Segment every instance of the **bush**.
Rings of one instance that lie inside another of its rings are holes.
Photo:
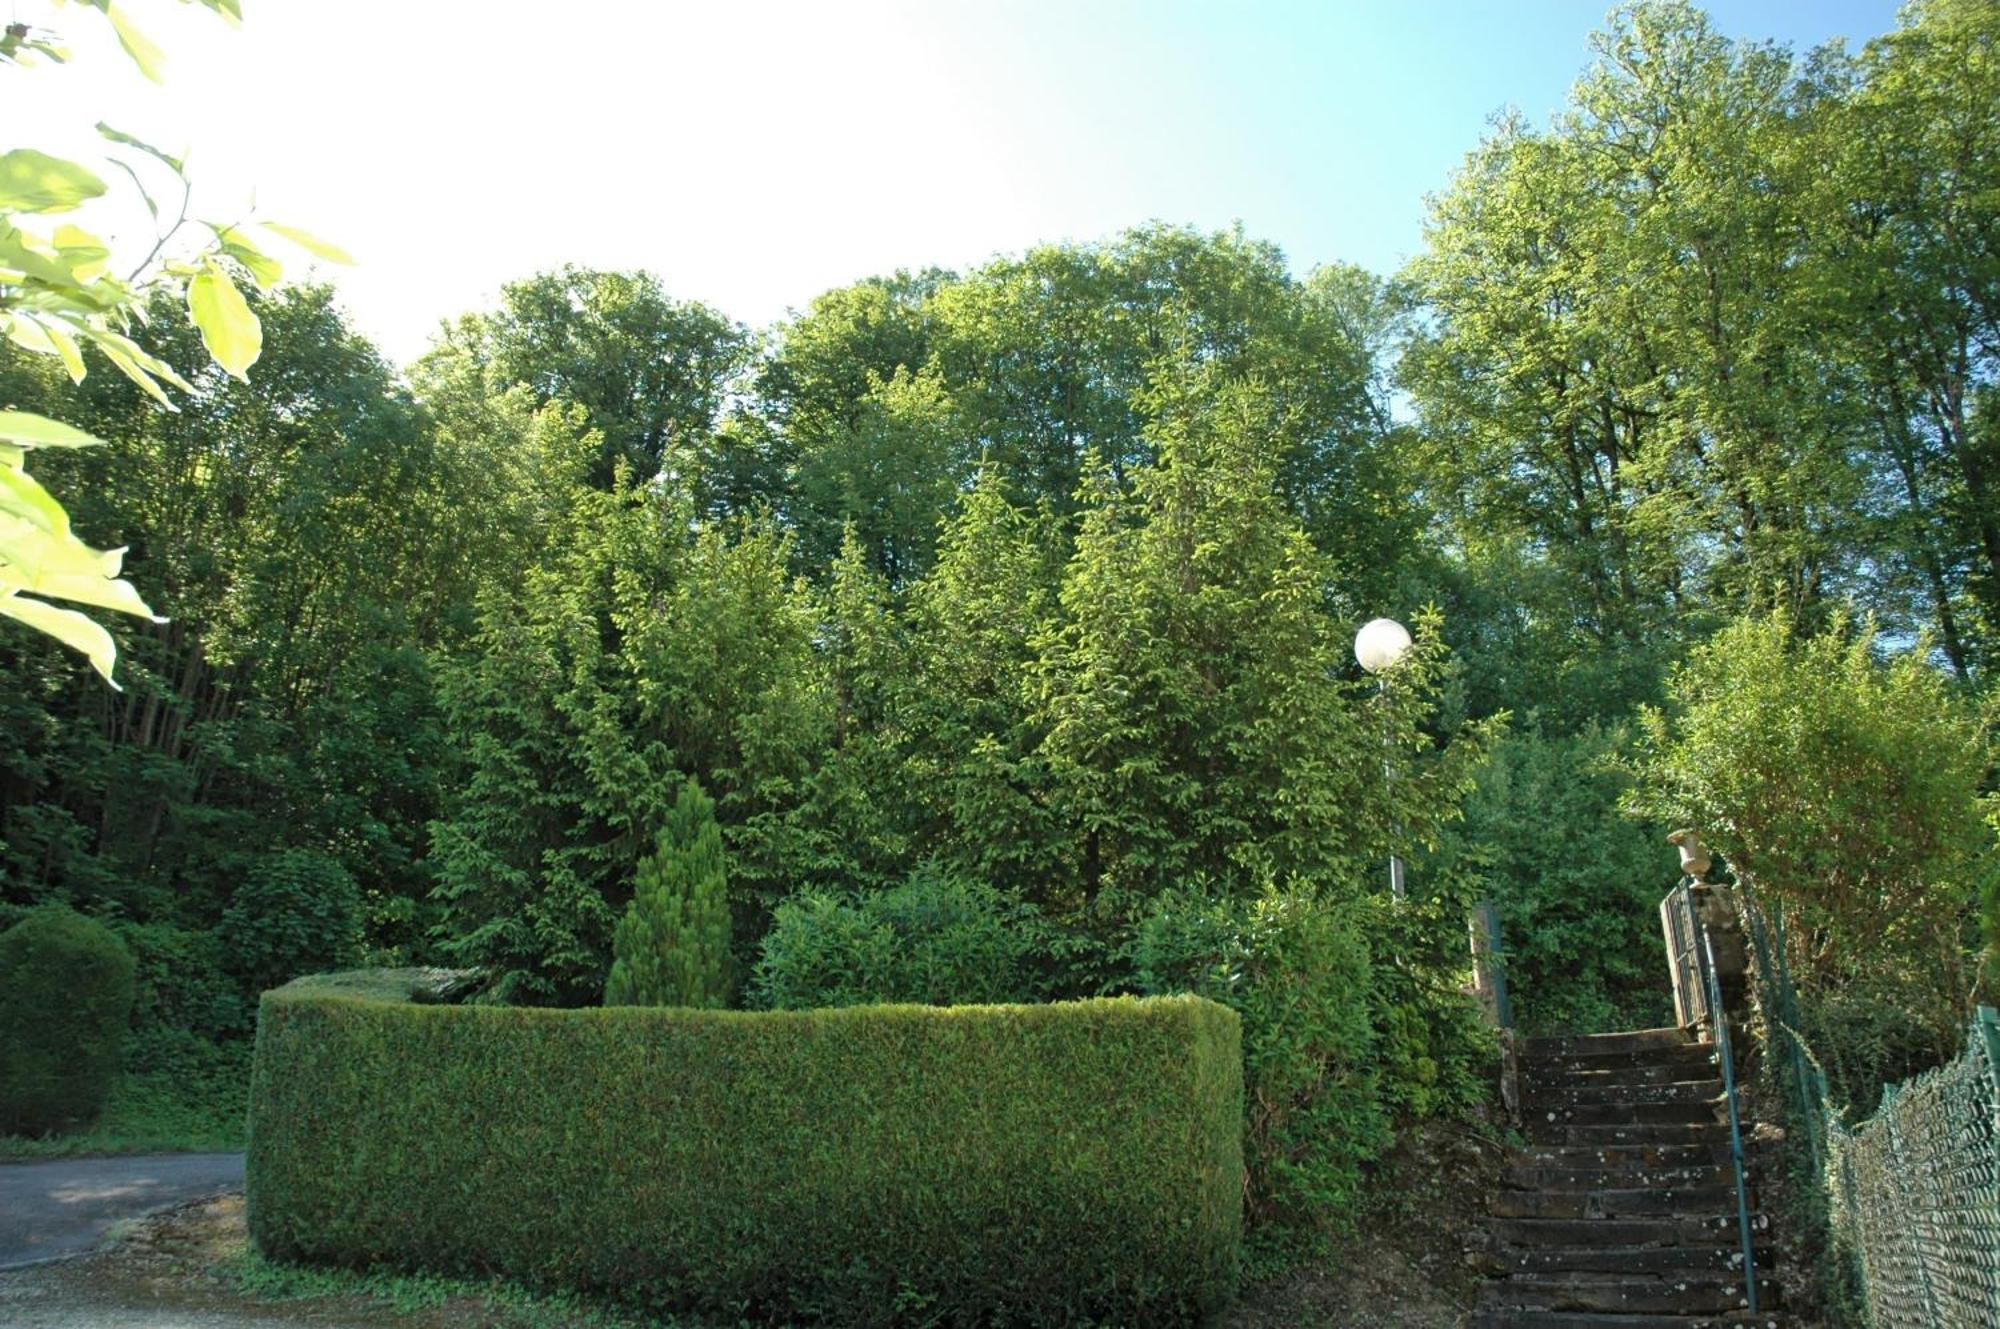
[[[120,921],[110,926],[134,959],[136,982],[131,1024],[137,1045],[171,1036],[164,1031],[179,1031],[206,1041],[248,1034],[252,1023],[252,1008],[241,983],[229,970],[225,949],[215,933],[194,931],[163,923],[142,924]]]
[[[721,835],[711,803],[696,780],[687,780],[658,835],[655,851],[639,862],[634,896],[613,933],[613,960],[605,986],[604,1005],[724,1006],[729,996],[730,923]]]
[[[856,896],[804,891],[778,905],[755,971],[754,1004],[773,1009],[804,1009],[888,1002],[942,1005],[1023,1001],[1037,997],[1034,968],[1039,916],[989,887],[926,866],[890,890]]]
[[[303,974],[340,969],[358,960],[361,949],[361,897],[356,883],[340,861],[315,849],[287,849],[259,856],[221,919],[219,930],[235,967],[256,992]]]
[[[1208,1001],[1118,999],[1041,1006],[738,1012],[639,1007],[570,1010],[399,1005],[296,986],[264,996],[252,1082],[248,1185],[251,1234],[266,1256],[357,1264],[383,1262],[440,1273],[497,1272],[536,1284],[612,1290],[660,1306],[857,1325],[1189,1323],[1215,1313],[1233,1289],[1240,1232],[1242,1091],[1238,1018]]]
[[[1273,893],[1251,902],[1168,897],[1141,926],[1133,951],[1140,988],[1151,993],[1193,992],[1229,1006],[1242,1016],[1247,1118],[1243,1122],[1249,1221],[1269,1239],[1306,1237],[1350,1227],[1361,1198],[1362,1166],[1388,1143],[1389,1131],[1378,1082],[1370,1000],[1373,982],[1369,951],[1352,917],[1334,905],[1304,895]]]
[[[1942,1045],[1954,1041],[1964,1020],[1972,958],[1964,943],[1981,893],[2000,880],[2000,854],[1983,791],[1995,764],[1991,723],[1919,649],[1885,660],[1877,656],[1873,631],[1837,619],[1820,635],[1802,638],[1788,619],[1776,617],[1736,621],[1695,651],[1671,678],[1672,713],[1648,712],[1643,717],[1646,745],[1631,806],[1664,822],[1695,827],[1725,854],[1734,869],[1785,914],[1792,969],[1808,996],[1834,987],[1863,956],[1873,969],[1901,971],[1900,984]]]
[[[117,1072],[120,1047],[133,1004],[133,959],[108,928],[61,905],[38,909],[0,936],[0,1132],[40,1133],[90,1122],[101,1110]]]

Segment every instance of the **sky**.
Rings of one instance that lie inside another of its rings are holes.
[[[146,84],[89,11],[39,0],[4,0],[17,20],[57,27],[75,54],[71,64],[0,76],[0,116],[16,141],[79,157],[104,148],[89,128],[99,118],[188,158],[197,216],[225,221],[252,215],[305,228],[352,251],[356,268],[324,268],[357,326],[400,362],[420,354],[442,319],[495,303],[501,283],[564,263],[655,271],[669,291],[761,327],[832,287],[898,268],[965,267],[1042,242],[1098,239],[1151,220],[1244,230],[1281,246],[1298,273],[1334,260],[1390,272],[1421,247],[1425,195],[1443,188],[1496,112],[1512,107],[1543,123],[1590,61],[1588,36],[1605,18],[1604,0],[944,0],[519,3],[514,0],[245,0],[241,28],[168,0],[124,0],[126,11],[169,55],[164,84]],[[1855,46],[1894,27],[1894,0],[1716,0],[1709,12],[1724,33],[1808,47],[1839,36]],[[141,211],[103,214],[122,255],[150,248]]]

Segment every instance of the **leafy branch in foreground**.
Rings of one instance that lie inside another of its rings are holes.
[[[262,329],[235,281],[240,272],[266,292],[282,277],[282,265],[261,248],[262,235],[248,222],[195,222],[210,238],[190,255],[162,258],[190,224],[191,189],[183,159],[100,121],[97,133],[128,155],[108,158],[131,182],[157,228],[153,245],[127,277],[115,275],[109,243],[69,221],[43,232],[18,225],[20,217],[70,214],[110,193],[104,179],[88,166],[25,146],[0,152],[0,332],[28,351],[57,357],[74,383],[88,372],[82,349],[92,347],[164,408],[175,409],[162,384],[193,390],[172,367],[131,337],[150,293],[162,287],[184,292],[190,317],[215,363],[241,380],[262,351]],[[48,602],[62,600],[158,620],[135,588],[121,577],[123,550],[97,551],[75,538],[62,505],[26,473],[26,453],[36,447],[93,447],[101,441],[74,427],[30,412],[0,411],[0,611],[83,653],[114,688],[115,641],[102,626],[81,612]],[[0,34],[0,63],[65,62],[69,53],[49,34],[17,21]],[[108,18],[122,46],[147,78],[160,80],[162,54],[110,0],[84,0]],[[266,222],[261,229],[331,262],[351,262],[342,251],[295,228]],[[179,192],[179,205],[169,221],[140,171],[166,172]],[[237,0],[198,0],[232,22],[241,18]]]

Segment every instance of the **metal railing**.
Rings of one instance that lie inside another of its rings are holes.
[[[1747,1311],[1756,1315],[1759,1307],[1741,1116],[1728,1023],[1711,935],[1698,910],[1690,878],[1684,878],[1671,898],[1671,906],[1665,911],[1676,998],[1684,1025],[1705,1025],[1722,1074],[1729,1125]]]

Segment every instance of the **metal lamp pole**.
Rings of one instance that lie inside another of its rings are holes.
[[[1412,645],[1412,639],[1407,629],[1397,621],[1387,618],[1377,618],[1365,624],[1357,633],[1354,650],[1357,663],[1378,680],[1378,697],[1386,693],[1387,673],[1400,663]],[[1392,849],[1389,878],[1393,898],[1400,901],[1407,897],[1403,860]],[[1385,785],[1393,778],[1393,767],[1388,752],[1394,740],[1385,728],[1384,740],[1385,752],[1383,767]],[[1396,838],[1400,841],[1400,826],[1394,828]]]

